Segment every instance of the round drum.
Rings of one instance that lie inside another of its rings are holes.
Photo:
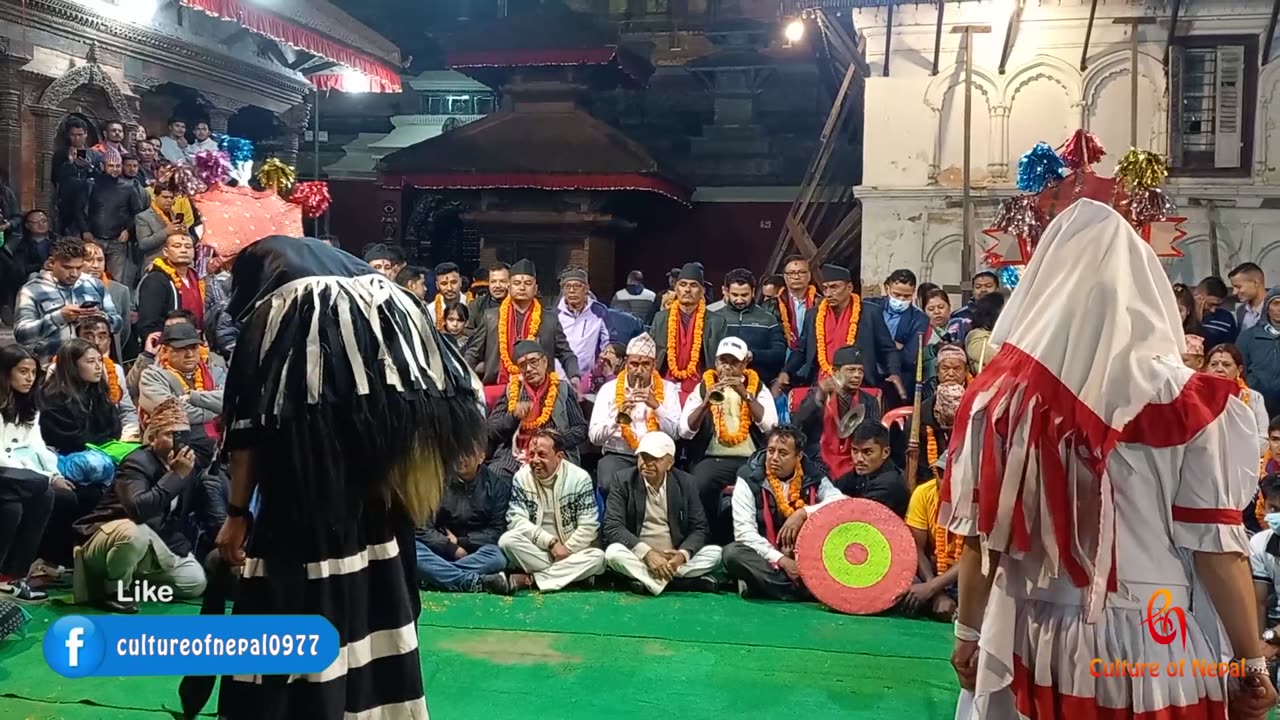
[[[823,507],[807,519],[797,539],[796,558],[804,584],[817,599],[832,609],[845,614],[875,614],[890,608],[913,582],[917,568],[916,546],[909,529],[902,520],[884,505],[871,500],[846,498]]]

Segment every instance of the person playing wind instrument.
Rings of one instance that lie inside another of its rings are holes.
[[[728,535],[728,529],[723,521],[722,501],[725,488],[733,486],[740,466],[765,445],[764,437],[778,422],[776,407],[770,393],[755,371],[748,369],[752,355],[744,342],[736,337],[728,337],[719,342],[715,357],[715,368],[704,373],[701,382],[686,399],[679,426],[680,437],[690,441],[686,450],[712,532],[713,541]]]
[[[635,454],[640,438],[649,432],[660,431],[673,437],[677,435],[681,411],[678,385],[662,378],[655,368],[656,346],[652,337],[646,332],[632,339],[627,346],[625,367],[618,377],[605,383],[598,393],[588,426],[588,437],[592,444],[602,447],[603,453],[597,467],[597,485],[607,497],[616,474],[635,469]]]

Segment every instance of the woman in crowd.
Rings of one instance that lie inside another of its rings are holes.
[[[952,309],[949,295],[935,284],[920,295],[921,305],[928,319],[928,329],[926,335],[924,356],[926,380],[936,376],[936,358],[938,346],[943,343],[955,341],[948,335]]]
[[[71,484],[58,474],[56,457],[45,444],[38,425],[37,394],[41,375],[35,355],[18,344],[0,348],[0,449],[0,522],[0,596],[24,603],[44,602],[47,593],[30,586],[28,579],[47,522],[54,504],[54,487],[72,491]]]
[[[997,349],[990,341],[992,331],[1005,303],[1005,296],[999,292],[993,292],[975,301],[971,327],[965,338],[966,353],[969,358],[971,372],[976,376],[994,357]]]
[[[1268,449],[1268,433],[1269,419],[1262,394],[1249,388],[1245,382],[1245,366],[1242,352],[1233,344],[1220,344],[1209,351],[1206,357],[1206,373],[1235,382],[1239,389],[1238,396],[1252,411],[1257,423],[1257,434],[1259,445],[1259,456]]]
[[[122,423],[118,408],[111,400],[100,352],[89,342],[76,338],[64,343],[56,356],[54,372],[42,392],[42,410],[39,423],[44,440],[58,455],[58,469],[75,487],[71,489],[55,487],[55,508],[49,522],[41,557],[67,566],[71,559],[71,525],[96,506],[105,485],[112,481],[115,469],[113,461],[106,454],[88,447],[119,439],[122,432]]]
[[[453,342],[456,348],[461,348],[464,344],[466,339],[464,334],[469,318],[469,309],[465,303],[455,301],[447,304],[444,310],[444,336]]]

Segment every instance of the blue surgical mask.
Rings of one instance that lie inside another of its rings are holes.
[[[909,301],[891,297],[889,300],[889,306],[892,311],[896,313],[904,312],[910,305]]]
[[[641,283],[631,283],[626,286],[629,293],[633,295],[638,295],[643,291],[644,287]]]
[[[1264,521],[1271,530],[1278,532],[1280,532],[1280,512],[1265,513]]]

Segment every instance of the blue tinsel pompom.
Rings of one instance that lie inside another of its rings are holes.
[[[1044,142],[1040,142],[1022,156],[1018,168],[1017,186],[1020,191],[1031,193],[1039,193],[1051,184],[1060,180],[1069,173],[1065,163],[1052,147]]]
[[[1021,276],[1021,268],[1014,266],[1003,266],[996,272],[1003,287],[1007,287],[1011,290],[1017,287]]]
[[[254,154],[254,143],[247,139],[238,137],[224,136],[218,136],[216,139],[222,150],[227,153],[233,165],[237,165],[243,162],[253,160]]]

